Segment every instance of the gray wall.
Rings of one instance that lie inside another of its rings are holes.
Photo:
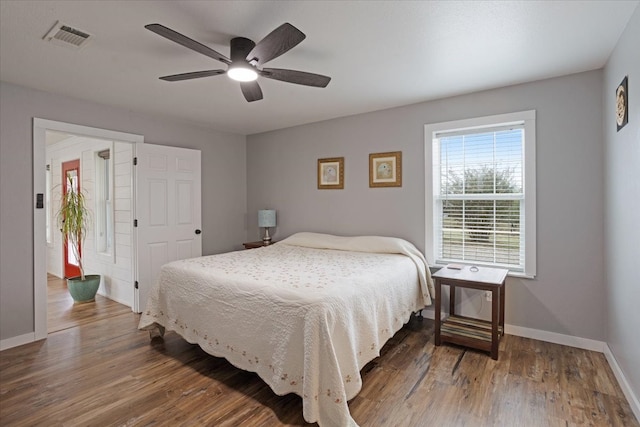
[[[640,6],[635,11],[605,68],[603,97],[604,108],[605,174],[605,190],[606,282],[607,342],[635,395],[640,397],[640,268],[639,264],[640,258],[640,56],[637,51],[640,38]],[[629,101],[629,123],[617,133],[615,121],[615,90],[626,74],[628,75]]]
[[[251,220],[259,208],[268,207],[278,210],[278,227],[275,231],[275,241],[302,230],[348,235],[369,234],[398,236],[409,240],[424,251],[425,235],[424,124],[532,109],[537,110],[537,242],[538,276],[533,280],[509,278],[508,283],[506,321],[512,325],[603,341],[605,340],[604,273],[603,223],[604,211],[602,127],[602,70],[579,74],[322,122],[247,137],[247,153],[249,232],[251,239],[259,236],[256,221]],[[368,153],[398,150],[403,152],[403,188],[368,188]],[[345,190],[318,190],[316,180],[317,158],[345,156]]]
[[[33,291],[33,218],[32,125],[34,117],[143,135],[147,143],[176,146],[202,150],[202,163],[203,255],[239,249],[246,236],[245,222],[246,202],[246,140],[245,136],[219,132],[206,128],[131,112],[127,110],[83,101],[0,82],[0,329],[0,340],[6,339],[34,332]]]

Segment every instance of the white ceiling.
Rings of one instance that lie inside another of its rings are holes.
[[[251,134],[312,122],[600,68],[604,65],[639,1],[210,1],[0,1],[0,79],[7,82],[141,112],[193,122],[222,131]],[[304,41],[286,54],[268,63],[268,67],[294,69],[332,76],[328,88],[319,89],[259,78],[265,99],[251,103],[246,102],[237,84],[225,76],[170,83],[157,79],[161,76],[199,70],[226,68],[223,64],[178,45],[145,29],[144,24],[160,23],[229,56],[228,40],[239,35],[257,41],[284,22],[290,22],[308,36]],[[92,35],[91,41],[79,51],[45,42],[43,38],[58,20]]]

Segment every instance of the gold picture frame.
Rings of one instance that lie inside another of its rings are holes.
[[[373,188],[378,187],[402,187],[402,151],[395,151],[397,152],[373,153],[369,154],[369,187]]]
[[[344,157],[337,157],[333,158],[328,158],[318,159],[317,164],[317,171],[318,189],[344,189]]]

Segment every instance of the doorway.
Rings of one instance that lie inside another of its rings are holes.
[[[105,299],[125,305],[130,309],[133,303],[133,261],[132,254],[133,236],[132,223],[133,189],[132,185],[133,173],[133,144],[79,135],[46,130],[47,186],[46,199],[47,233],[47,329],[49,333],[57,331],[60,324],[66,326],[78,316],[82,317],[93,311],[96,316]],[[77,242],[81,247],[77,254],[74,246],[66,241],[59,231],[61,218],[57,214],[62,198],[70,191],[82,193],[89,213],[86,230]],[[100,287],[94,303],[80,310],[68,293],[59,293],[60,283],[66,288],[66,280],[51,280],[80,276],[80,255],[84,269],[87,273],[101,275]],[[114,232],[118,225],[118,235]]]
[[[33,154],[34,194],[47,194],[47,180],[46,165],[51,163],[46,158],[46,146],[47,132],[51,132],[95,139],[103,141],[117,141],[128,146],[132,152],[135,144],[144,142],[144,136],[66,123],[34,118],[33,127]],[[47,338],[47,252],[50,246],[42,242],[49,242],[48,231],[52,229],[52,224],[47,221],[47,208],[37,206],[34,212],[34,300],[35,340]],[[88,154],[84,152],[80,158],[81,162],[79,171],[84,175],[83,159],[88,166],[92,159],[93,151],[87,150]],[[132,271],[134,267],[133,259],[133,250],[123,257],[128,260]],[[132,178],[129,196],[133,200]],[[130,201],[131,216],[133,216],[134,203]],[[112,255],[105,253],[104,257],[115,256],[115,251]],[[103,289],[110,284],[100,284]],[[59,266],[62,271],[62,261]],[[133,272],[130,280],[133,281]],[[85,247],[89,248],[89,242]],[[130,288],[134,288],[132,282]],[[132,306],[132,302],[126,305]],[[62,176],[57,174],[51,176]]]

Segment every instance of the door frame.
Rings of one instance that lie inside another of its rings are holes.
[[[102,139],[109,139],[136,144],[144,142],[144,136],[140,135],[49,120],[38,118],[33,118],[33,196],[35,201],[39,194],[46,195],[46,180],[45,176],[46,162],[46,130],[55,131]],[[47,338],[47,295],[46,236],[45,209],[37,207],[34,202],[33,228],[34,227],[33,255],[34,269],[33,273],[34,289],[34,341]],[[133,203],[134,215],[135,217],[135,203]],[[133,194],[133,200],[135,200],[135,194]]]

